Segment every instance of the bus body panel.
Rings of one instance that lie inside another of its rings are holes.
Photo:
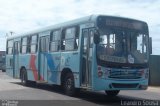
[[[60,82],[60,63],[61,57],[59,56],[61,56],[59,52],[54,52],[52,53],[48,53],[46,57],[47,57],[48,67],[49,68],[48,73],[48,83],[53,84],[58,84],[59,86]]]
[[[37,61],[38,57],[37,54],[23,54],[19,56],[19,68],[20,70],[23,66],[25,68],[27,72],[28,80],[35,81],[39,80],[38,79],[38,59]]]
[[[73,73],[75,82],[75,87],[80,87],[80,81],[79,77],[80,79],[79,74],[79,69],[80,65],[79,67],[80,61],[80,57],[78,52],[76,51],[72,52],[68,51],[69,52],[62,52],[61,55],[61,61],[60,70],[63,70],[65,68],[71,69],[69,70]]]
[[[13,55],[6,55],[6,72],[9,76],[14,77],[13,74]]]

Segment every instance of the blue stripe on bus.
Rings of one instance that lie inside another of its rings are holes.
[[[58,73],[58,68],[60,65],[59,63],[56,67],[55,64],[55,63],[51,54],[45,53],[44,54],[47,60],[47,64],[49,68],[51,73],[51,77],[48,79],[51,81],[57,83],[58,78],[57,71]]]
[[[56,69],[54,61],[52,58],[52,55],[47,53],[44,53],[45,56],[47,60],[47,63],[51,71],[55,70]]]

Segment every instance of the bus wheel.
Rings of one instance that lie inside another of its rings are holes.
[[[72,73],[67,73],[67,75],[65,77],[63,85],[64,91],[66,95],[70,96],[74,96],[75,94],[75,89],[74,82],[74,78]]]
[[[22,85],[27,86],[28,84],[27,77],[27,73],[25,69],[22,69],[21,74],[21,78],[20,76],[21,82]]]
[[[114,96],[119,95],[117,94],[121,91],[119,90],[105,90],[105,93],[109,96]]]
[[[2,72],[6,72],[3,68]]]

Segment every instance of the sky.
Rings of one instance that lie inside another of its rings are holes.
[[[149,33],[152,38],[153,46],[153,54],[158,55],[160,55],[160,0],[0,0],[0,50],[5,50],[6,42],[6,32],[9,35],[10,32],[14,32],[13,36],[16,34],[21,33],[48,26],[68,21],[74,19],[86,16],[93,14],[100,14],[116,16],[127,17],[145,21],[148,23],[149,27]]]

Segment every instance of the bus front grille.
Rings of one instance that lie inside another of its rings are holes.
[[[123,70],[121,71],[110,71],[110,73],[108,77],[110,78],[123,79],[140,79],[142,76],[141,72],[137,71],[127,71]]]

